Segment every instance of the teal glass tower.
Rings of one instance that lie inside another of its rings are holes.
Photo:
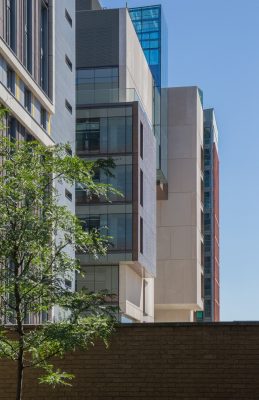
[[[140,42],[149,65],[155,82],[155,86],[161,89],[161,87],[166,87],[167,83],[167,48],[166,44],[167,38],[167,32],[165,20],[163,14],[161,5],[134,8],[128,9],[134,26]]]
[[[157,149],[157,180],[160,182],[167,183],[167,144],[166,115],[162,115],[162,109],[166,110],[166,105],[163,103],[167,97],[163,95],[163,88],[167,87],[167,29],[165,20],[163,14],[161,5],[156,5],[152,6],[140,7],[128,9],[135,29],[150,69],[154,80],[153,97],[153,119],[154,133],[156,137]]]

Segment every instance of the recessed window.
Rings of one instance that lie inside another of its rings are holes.
[[[16,139],[17,123],[16,119],[11,116],[9,116],[8,121],[8,135],[10,140],[13,141]]]
[[[143,124],[144,123],[140,122],[140,156],[143,160]]]
[[[7,69],[7,87],[10,92],[14,94],[15,94],[15,73],[9,66]]]
[[[30,0],[23,0],[23,63],[25,67],[30,71],[28,72],[32,72],[32,1]]]
[[[140,217],[140,251],[143,255],[143,219],[144,218]]]
[[[71,202],[72,200],[72,194],[69,190],[65,189],[65,194],[66,198],[70,200]]]
[[[65,285],[67,289],[71,289],[72,287],[72,281],[68,279],[65,279]]]
[[[45,0],[41,0],[41,8],[40,31],[40,84],[43,90],[47,93],[48,93],[48,71],[49,65],[48,56],[49,38],[48,34],[49,16],[49,12],[48,5]]]
[[[143,172],[144,171],[140,170],[140,204],[143,208]]]
[[[6,22],[5,26],[6,32],[6,41],[7,43],[12,49],[14,52],[16,49],[16,4],[15,0],[7,0],[6,3]]]
[[[41,108],[41,116],[40,123],[42,127],[46,130],[47,126],[47,114],[46,110],[42,107]]]
[[[31,92],[28,88],[25,88],[24,93],[24,106],[29,113],[31,113],[31,103],[32,99]]]
[[[65,61],[70,70],[72,71],[73,68],[72,63],[68,56],[66,54],[65,56]]]
[[[67,10],[66,8],[65,10],[65,16],[70,26],[72,27],[72,19],[68,11]]]
[[[69,100],[65,100],[65,105],[69,112],[72,114],[73,110],[71,104],[67,101]]]

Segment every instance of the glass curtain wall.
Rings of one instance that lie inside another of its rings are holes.
[[[162,125],[161,118],[161,88],[167,86],[167,33],[166,24],[163,15],[161,5],[155,5],[153,6],[133,8],[129,9],[129,12],[139,40],[153,76],[154,81],[153,92],[153,119],[154,133],[156,137],[157,149],[157,160],[158,180],[166,181],[167,177],[167,163],[163,161],[166,159],[166,155],[164,154],[167,150],[167,132],[165,126],[166,126],[165,122],[162,130],[161,125]],[[164,123],[167,118],[165,114]]]
[[[118,67],[112,68],[92,68],[78,69],[76,76],[77,102],[78,105],[83,104],[94,104],[98,103],[113,102],[115,103],[119,101],[119,76]]]
[[[95,181],[111,185],[123,195],[108,193],[108,199],[103,198],[91,197],[91,193],[87,193],[78,185],[76,189],[76,202],[77,206],[89,206],[89,212],[85,214],[81,213],[80,218],[85,229],[89,230],[96,228],[101,234],[110,236],[109,252],[132,251],[132,215],[131,211],[132,197],[132,108],[130,107],[119,106],[119,107],[82,108],[77,110],[77,129],[76,133],[77,153],[80,157],[90,159],[111,157],[115,163],[115,167],[111,171],[111,176],[109,176],[102,170],[96,172]],[[107,205],[110,201],[112,210],[107,213]],[[123,214],[121,208],[123,204],[125,212]]]
[[[150,67],[153,77],[155,81],[155,85],[159,88],[161,88],[161,6],[157,6],[143,7],[138,8],[134,8],[129,10],[132,21],[139,39],[148,63]]]

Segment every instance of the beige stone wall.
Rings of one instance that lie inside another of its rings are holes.
[[[133,25],[127,9],[123,7],[120,11],[119,17],[120,21],[119,32],[120,50],[119,54],[120,62],[119,70],[120,74],[120,89],[127,88],[128,90],[126,100],[129,101],[138,100],[134,95],[134,90],[136,91],[137,95],[140,100],[150,122],[152,125],[153,95],[152,91],[153,89],[153,80],[151,72],[142,49]],[[121,92],[122,96],[123,92]]]
[[[157,277],[155,281],[155,321],[191,321],[193,317],[193,310],[203,309],[203,302],[201,296],[201,276],[202,272],[201,261],[201,243],[202,239],[201,230],[201,181],[202,177],[201,168],[201,148],[203,144],[203,113],[197,87],[175,88],[168,89],[168,200],[158,201],[157,208]]]

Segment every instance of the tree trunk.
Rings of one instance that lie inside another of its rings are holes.
[[[23,394],[23,376],[24,372],[23,357],[23,348],[20,348],[19,355],[17,362],[17,377],[16,396],[16,400],[22,400]]]

